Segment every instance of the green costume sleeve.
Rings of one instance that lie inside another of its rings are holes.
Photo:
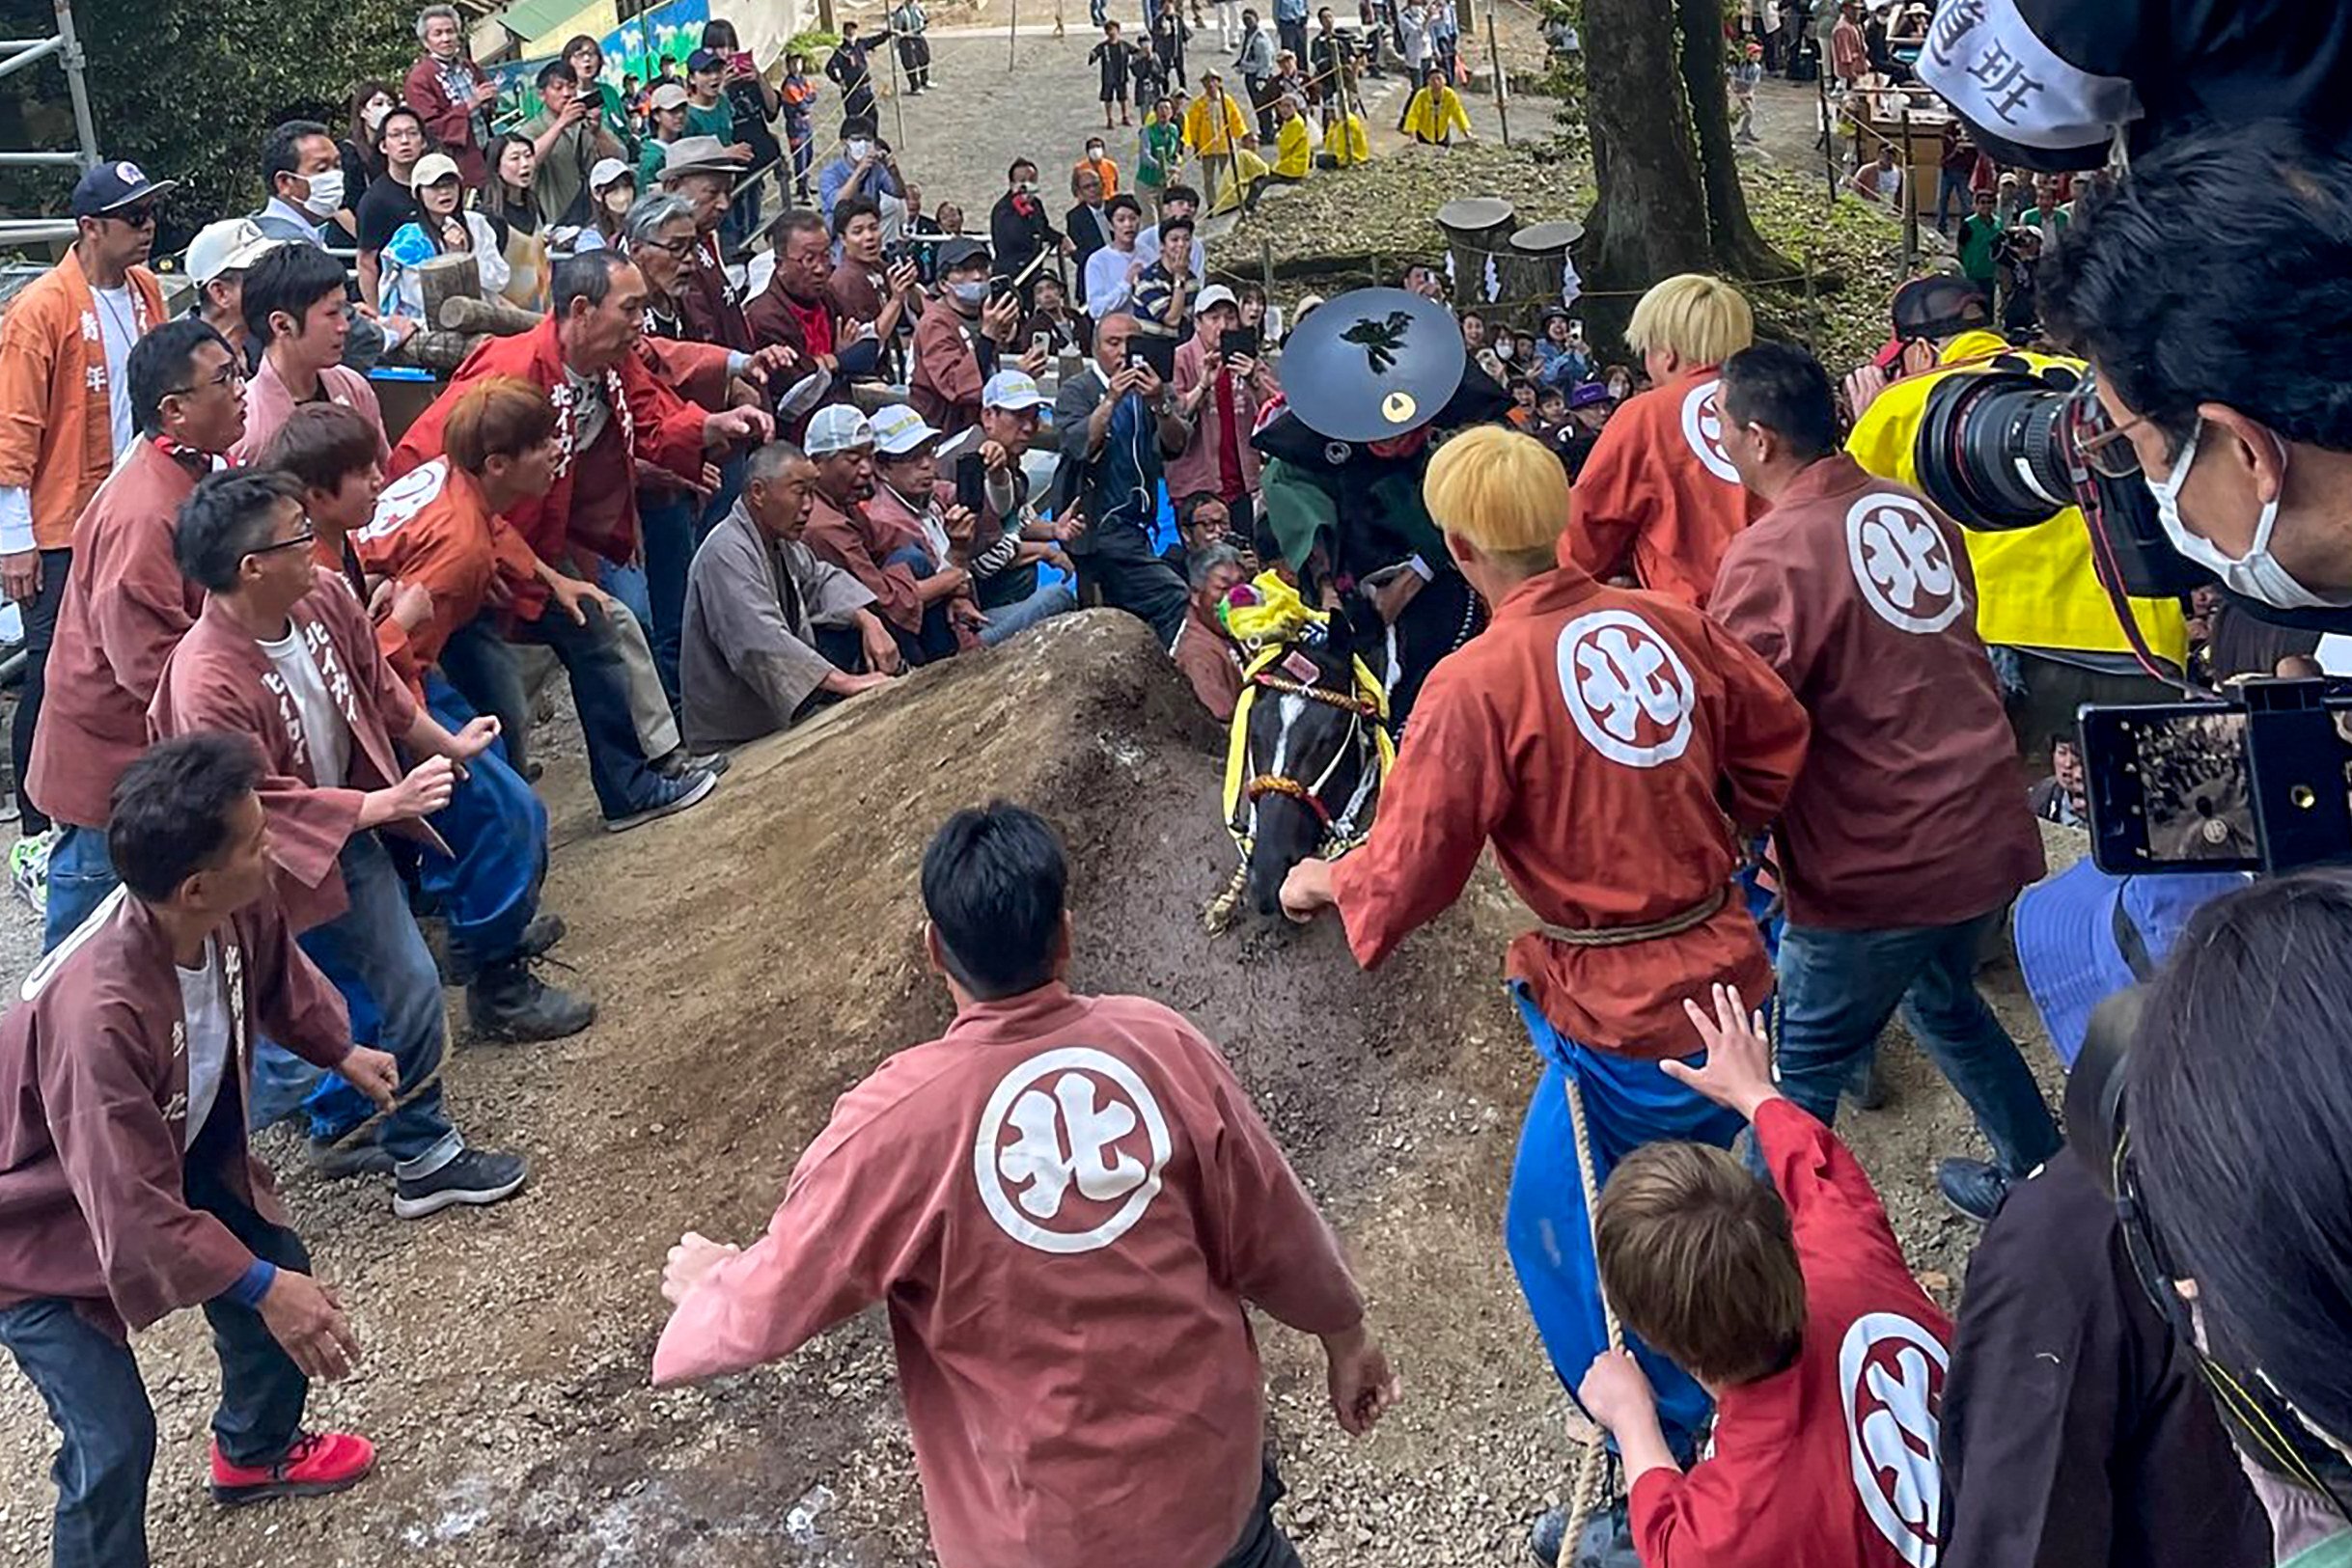
[[[1291,465],[1282,459],[1267,459],[1261,470],[1262,520],[1278,545],[1283,560],[1298,570],[1319,543],[1337,536],[1338,517],[1335,498]]]

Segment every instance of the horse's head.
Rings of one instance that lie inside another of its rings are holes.
[[[1247,906],[1262,919],[1280,915],[1279,892],[1289,869],[1336,839],[1357,838],[1369,828],[1380,783],[1379,719],[1358,691],[1343,623],[1335,618],[1333,641],[1321,647],[1296,646],[1259,673],[1243,743],[1241,798],[1236,804],[1236,827],[1250,844],[1246,867]]]

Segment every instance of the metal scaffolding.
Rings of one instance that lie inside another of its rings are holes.
[[[19,40],[0,40],[0,79],[55,57],[63,68],[78,146],[74,151],[0,149],[0,167],[43,166],[87,170],[100,159],[85,78],[85,56],[74,27],[70,0],[54,0],[56,30],[52,37]],[[0,246],[75,237],[75,224],[69,218],[27,218],[0,214]]]

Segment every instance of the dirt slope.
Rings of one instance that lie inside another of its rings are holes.
[[[1073,853],[1080,987],[1148,992],[1185,1010],[1222,1042],[1357,1252],[1410,1400],[1374,1441],[1351,1444],[1322,1415],[1319,1361],[1285,1330],[1264,1333],[1294,1530],[1312,1565],[1514,1562],[1524,1524],[1563,1484],[1571,1424],[1519,1304],[1496,1236],[1511,1149],[1534,1063],[1497,983],[1511,911],[1491,880],[1377,977],[1357,973],[1329,923],[1306,934],[1205,936],[1198,913],[1233,866],[1216,804],[1219,741],[1140,622],[1104,611],[1062,619],[993,653],[961,658],[740,756],[717,796],[692,813],[615,839],[596,832],[583,784],[556,802],[558,846],[549,900],[573,925],[562,952],[604,1007],[593,1032],[554,1047],[462,1050],[451,1101],[475,1142],[527,1148],[537,1179],[513,1204],[408,1225],[390,1219],[381,1188],[318,1185],[284,1140],[270,1142],[322,1272],[342,1285],[372,1354],[360,1379],[319,1397],[317,1418],[355,1424],[384,1445],[382,1472],[346,1498],[221,1516],[201,1497],[197,1467],[215,1372],[192,1313],[140,1344],[165,1430],[151,1519],[158,1560],[187,1563],[650,1565],[911,1564],[929,1560],[883,1328],[872,1313],[779,1368],[709,1389],[654,1395],[646,1386],[663,1250],[686,1226],[749,1240],[836,1096],[893,1050],[944,1025],[947,998],[921,967],[916,867],[930,831],[953,809],[1001,795],[1037,807],[1061,826]],[[1895,1107],[1854,1127],[1922,1266],[1950,1271],[1958,1235],[1928,1216],[1922,1180],[1929,1155],[1958,1142],[1953,1101],[1908,1051],[1895,1066]],[[48,1432],[21,1379],[0,1375],[0,1564],[42,1561]]]

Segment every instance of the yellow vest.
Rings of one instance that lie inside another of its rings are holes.
[[[2013,532],[1982,532],[1962,528],[1978,586],[1978,629],[1986,645],[2082,652],[2130,653],[2130,646],[2093,568],[2089,530],[2082,512],[2071,506],[2045,523]],[[1927,396],[1943,371],[1897,380],[1876,398],[1857,421],[1846,449],[1871,474],[1916,487],[1915,446]],[[2152,651],[2178,666],[2186,658],[2187,635],[2184,618],[2176,599],[2129,599],[2132,615]],[[2010,347],[1995,334],[1979,331],[1961,334],[1941,352],[1944,366],[2008,353],[2036,369],[2066,362]]]

